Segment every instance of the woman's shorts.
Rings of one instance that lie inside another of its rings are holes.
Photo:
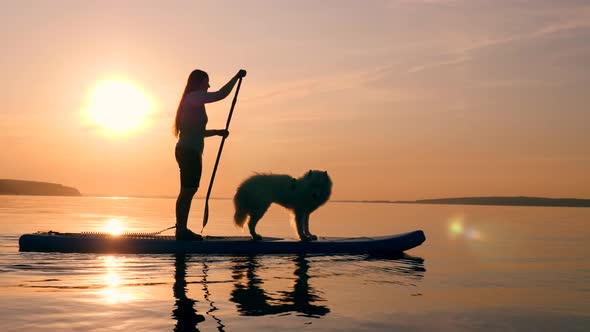
[[[202,170],[202,157],[200,153],[196,150],[179,147],[177,146],[175,150],[175,157],[180,169],[180,173],[181,187],[186,188],[197,188],[199,187]]]

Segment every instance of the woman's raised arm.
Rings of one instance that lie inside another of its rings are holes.
[[[200,98],[203,103],[209,103],[218,101],[223,99],[227,97],[232,90],[236,83],[238,79],[246,76],[246,70],[240,70],[237,74],[226,83],[222,88],[215,92],[205,92],[201,94]]]

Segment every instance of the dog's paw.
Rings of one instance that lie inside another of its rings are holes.
[[[309,238],[310,240],[314,241],[318,239],[319,238],[315,235],[310,235]]]
[[[252,236],[252,240],[255,241],[259,241],[263,239],[261,235],[257,234],[253,235]]]

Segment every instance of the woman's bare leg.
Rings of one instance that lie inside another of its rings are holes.
[[[196,192],[197,192],[197,188],[181,188],[179,195],[176,202],[176,234],[183,233],[187,233],[188,231],[187,225],[189,212],[190,211],[191,203]]]

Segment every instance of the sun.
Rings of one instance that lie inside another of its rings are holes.
[[[84,110],[87,118],[92,124],[97,126],[112,133],[126,133],[145,126],[147,120],[147,116],[151,111],[152,107],[152,103],[146,94],[132,82],[121,79],[108,79],[98,83],[88,95],[87,104]]]
[[[109,234],[116,236],[123,234],[124,230],[124,227],[120,220],[115,218],[111,218],[113,219],[108,219],[104,225],[103,226],[102,231]]]

